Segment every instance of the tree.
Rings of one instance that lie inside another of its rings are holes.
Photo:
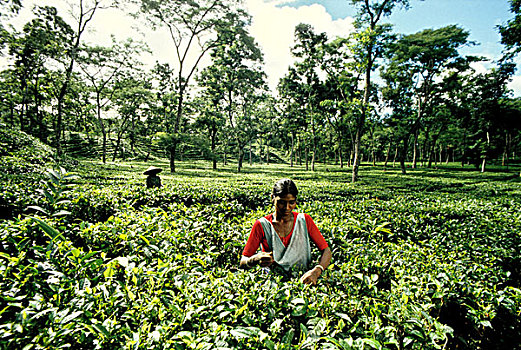
[[[136,129],[137,123],[145,119],[150,108],[150,102],[152,98],[151,86],[145,77],[143,73],[138,70],[133,70],[128,72],[118,79],[114,87],[115,93],[113,99],[113,104],[119,114],[117,119],[118,125],[116,146],[113,153],[112,161],[114,162],[120,149],[123,136],[126,132],[129,132],[130,145],[132,154],[134,154],[137,134]]]
[[[162,27],[167,29],[171,37],[174,50],[174,56],[177,66],[177,72],[175,82],[176,94],[175,117],[170,128],[172,144],[169,151],[170,155],[170,171],[175,173],[175,160],[180,128],[183,119],[185,96],[191,79],[205,54],[215,46],[215,37],[211,35],[220,23],[222,18],[231,11],[231,4],[235,3],[235,0],[202,0],[197,2],[190,0],[133,0],[140,5],[140,10],[154,29]]]
[[[291,137],[290,146],[290,166],[293,167],[298,152],[295,151],[295,147],[296,139],[299,140],[299,133],[304,131],[307,126],[305,105],[301,104],[301,98],[305,93],[300,82],[300,79],[294,67],[290,67],[287,74],[282,78],[280,80],[277,87],[279,98],[279,108],[283,117],[280,124],[282,129],[288,131]]]
[[[452,25],[436,29],[427,29],[414,34],[402,36],[397,42],[391,45],[387,55],[389,62],[388,66],[382,71],[382,76],[388,84],[387,93],[387,98],[394,99],[399,103],[414,103],[415,107],[408,105],[407,109],[415,109],[415,115],[401,115],[402,118],[406,118],[410,121],[400,125],[408,130],[402,130],[402,141],[404,147],[409,143],[405,138],[414,137],[413,144],[413,167],[416,167],[418,133],[422,124],[424,114],[428,110],[432,111],[431,101],[434,96],[442,91],[436,82],[442,75],[452,68],[459,68],[467,65],[468,61],[459,55],[458,49],[467,43],[468,32],[456,26]],[[406,173],[403,160],[408,149],[404,148],[401,154],[402,173]],[[393,107],[398,108],[397,103],[390,103]]]
[[[337,149],[340,166],[343,167],[344,158],[342,152],[342,146],[345,142],[347,135],[351,135],[351,144],[353,144],[353,131],[352,125],[359,109],[361,98],[360,90],[357,88],[359,84],[359,76],[353,74],[352,68],[349,63],[351,59],[349,48],[349,40],[342,38],[338,38],[323,46],[324,54],[324,58],[322,64],[322,68],[327,74],[324,88],[329,91],[326,94],[327,98],[321,102],[321,106],[326,109],[328,116],[326,119],[337,138]]]
[[[202,86],[212,93],[214,102],[221,104],[228,121],[227,128],[237,147],[238,164],[237,169],[240,173],[244,152],[244,147],[255,135],[255,124],[252,118],[255,104],[262,99],[262,92],[265,88],[264,73],[261,67],[262,61],[262,53],[254,40],[246,30],[250,18],[243,12],[228,13],[217,28],[217,37],[211,54],[212,60],[212,65],[208,67],[202,72],[200,80]]]
[[[317,147],[316,133],[317,129],[316,113],[319,103],[318,92],[320,83],[319,72],[321,65],[324,52],[322,48],[327,41],[327,37],[326,33],[315,34],[313,29],[310,25],[301,23],[295,27],[295,44],[291,51],[293,55],[298,59],[295,63],[295,71],[299,78],[303,94],[301,97],[301,103],[305,105],[306,113],[309,120],[309,126],[311,130],[311,138],[312,154],[311,167],[314,172],[315,166]]]
[[[36,17],[24,25],[22,33],[11,33],[8,41],[9,53],[12,57],[14,62],[14,73],[19,84],[18,88],[11,92],[19,95],[19,107],[18,114],[21,130],[29,132],[45,141],[46,131],[46,126],[43,119],[45,114],[41,109],[46,102],[50,104],[51,85],[52,81],[50,67],[52,63],[57,61],[67,47],[72,35],[72,29],[57,13],[56,7],[42,7],[36,6],[33,11]]]
[[[78,6],[72,6],[73,16],[76,21],[76,28],[72,36],[71,40],[67,42],[67,47],[64,54],[60,60],[64,68],[63,77],[59,82],[57,97],[57,113],[55,127],[55,144],[58,155],[62,155],[61,141],[61,137],[64,109],[64,103],[72,77],[74,66],[77,60],[79,53],[83,35],[98,9],[110,7],[117,3],[117,0],[111,0],[111,4],[104,0],[79,0]],[[103,3],[109,3],[105,7]]]
[[[501,42],[509,48],[514,50],[514,52],[519,52],[521,49],[521,0],[510,0],[510,6],[511,12],[515,15],[513,19],[509,20],[505,25],[499,27],[499,31],[501,35]]]
[[[199,113],[193,125],[194,129],[205,129],[210,144],[209,157],[212,161],[212,169],[216,170],[218,157],[217,154],[217,147],[219,132],[223,129],[226,122],[223,111],[220,106],[220,95],[212,90],[210,85],[207,84],[204,90],[194,102]]]
[[[502,151],[504,142],[501,141],[504,134],[505,129],[513,127],[509,123],[505,123],[508,109],[506,105],[502,102],[506,99],[508,93],[507,84],[514,71],[514,65],[510,63],[503,63],[497,68],[493,69],[489,72],[475,75],[470,77],[464,87],[465,98],[464,102],[467,106],[468,112],[462,121],[461,127],[465,129],[468,134],[468,148],[467,153],[477,168],[480,167],[481,172],[485,172],[488,159],[490,159]]]
[[[360,148],[366,120],[371,98],[371,75],[374,69],[375,62],[383,54],[383,45],[384,39],[389,30],[388,26],[379,25],[380,20],[384,17],[390,15],[395,7],[400,6],[408,8],[409,4],[409,0],[350,0],[351,4],[357,7],[358,11],[356,18],[355,25],[357,32],[354,36],[355,44],[353,48],[358,66],[358,70],[364,72],[364,90],[363,101],[361,107],[361,112],[357,118],[354,149],[354,158],[352,176],[352,183],[357,180],[360,161]]]
[[[107,138],[108,132],[106,123],[106,119],[103,113],[112,101],[115,93],[122,88],[122,84],[117,83],[124,75],[125,69],[134,69],[139,66],[138,62],[134,58],[145,49],[141,44],[129,39],[122,44],[117,43],[113,37],[113,47],[96,46],[83,48],[81,57],[77,57],[80,63],[80,67],[89,83],[93,93],[96,107],[96,114],[99,126],[102,133],[102,162],[106,163],[107,143]]]

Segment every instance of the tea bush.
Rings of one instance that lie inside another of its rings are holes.
[[[200,167],[196,177],[192,166],[182,167],[176,176],[165,174],[162,189],[145,189],[143,179],[133,175],[147,165],[133,162],[127,171],[114,172],[116,165],[98,166],[96,174],[87,162],[76,168],[79,179],[67,178],[65,174],[53,184],[55,196],[33,193],[21,201],[45,209],[0,221],[1,303],[0,348],[156,349],[464,349],[516,349],[521,335],[521,302],[519,252],[521,248],[521,201],[519,181],[504,174],[493,174],[480,177],[450,169],[401,176],[391,170],[368,170],[359,184],[346,183],[347,174],[341,170],[311,173],[279,166],[232,175],[226,171],[204,173]],[[300,284],[296,270],[288,277],[255,269],[247,271],[237,269],[241,253],[254,220],[271,212],[269,196],[273,180],[287,175],[296,179],[300,191],[298,209],[312,216],[333,250],[333,262],[314,288]],[[38,182],[35,187],[46,189],[50,182]],[[66,195],[67,202],[52,199]]]

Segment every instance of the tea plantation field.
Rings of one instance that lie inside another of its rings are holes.
[[[398,168],[362,166],[360,183],[351,184],[349,170],[321,165],[315,173],[282,164],[246,166],[241,174],[235,173],[233,164],[213,172],[208,162],[179,162],[176,174],[168,174],[166,162],[101,164],[97,162],[68,161],[63,174],[56,168],[48,178],[42,171],[43,166],[2,174],[0,189],[0,237],[0,349],[474,349],[520,349],[521,330],[521,182],[518,174],[497,170],[483,174],[454,164],[440,169],[411,169],[408,175],[401,175]],[[296,275],[290,280],[255,269],[247,271],[237,269],[241,252],[255,219],[272,211],[269,195],[274,181],[283,177],[293,178],[300,190],[297,209],[311,215],[333,250],[332,264],[321,277],[317,286],[303,286]],[[151,164],[164,168],[161,189],[146,189],[143,171]]]

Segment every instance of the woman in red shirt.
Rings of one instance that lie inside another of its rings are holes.
[[[289,179],[282,179],[275,183],[272,193],[272,198],[275,208],[275,212],[256,221],[253,227],[243,252],[240,263],[241,268],[250,268],[256,265],[267,268],[275,263],[287,271],[294,266],[298,268],[307,270],[311,261],[311,241],[321,252],[320,263],[303,274],[301,281],[306,284],[316,284],[319,277],[328,266],[332,256],[330,248],[310,216],[306,214],[294,212],[298,190],[293,181]],[[256,254],[258,247],[262,246],[262,251]]]

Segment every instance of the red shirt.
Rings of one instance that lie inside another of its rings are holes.
[[[242,254],[247,257],[253,256],[261,244],[262,247],[262,251],[267,251],[268,245],[262,226],[259,220],[256,220],[253,226],[247,242]],[[313,220],[308,214],[304,214],[306,222],[306,226],[310,237],[320,251],[328,247],[328,245]],[[293,212],[294,216],[294,220],[292,229],[289,235],[281,239],[285,247],[287,247],[290,241],[295,225],[298,212]],[[271,223],[273,220],[273,213],[264,217]]]

